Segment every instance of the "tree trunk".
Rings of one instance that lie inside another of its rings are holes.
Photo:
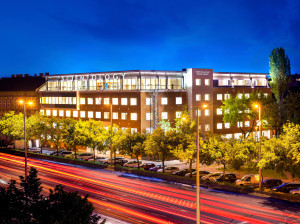
[[[162,163],[163,173],[165,173],[164,158],[163,160],[162,158]]]
[[[73,147],[75,154],[75,159],[77,159],[77,155],[76,146],[75,144]]]
[[[225,182],[225,176],[226,164],[223,164],[224,168],[223,169],[223,182]]]
[[[138,166],[138,170],[140,168],[139,164],[139,160],[138,155],[136,155]]]

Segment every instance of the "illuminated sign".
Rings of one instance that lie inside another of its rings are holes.
[[[117,80],[121,78],[119,77],[123,77],[123,79],[125,78],[125,74],[124,73],[120,73],[118,74],[108,74],[90,75],[82,75],[64,76],[60,76],[62,82],[63,81],[84,81],[89,79],[92,80],[99,80],[103,79],[104,76],[105,80],[111,80],[109,79]]]

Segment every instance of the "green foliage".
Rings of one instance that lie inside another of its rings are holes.
[[[21,189],[18,188],[15,181],[11,181],[9,186],[7,189],[1,188],[0,193],[0,216],[1,218],[0,223],[7,224],[23,224],[27,223],[42,224],[80,224],[85,223],[94,224],[98,223],[101,217],[97,215],[93,215],[94,207],[88,200],[88,195],[83,198],[77,193],[66,192],[61,185],[56,186],[54,191],[50,190],[49,196],[45,197],[42,193],[42,189],[40,180],[37,176],[37,171],[32,167],[26,180],[22,177],[20,177],[21,183]],[[105,220],[101,222],[104,224]]]
[[[64,127],[65,128],[67,127],[63,125],[63,119],[61,118],[54,117],[49,119],[49,134],[50,140],[54,145],[58,152],[59,145],[60,146],[63,141],[63,133],[65,133]]]
[[[22,113],[16,114],[12,111],[8,113],[6,113],[1,117],[0,124],[0,130],[3,135],[8,136],[14,139],[17,139],[24,138],[24,118]]]

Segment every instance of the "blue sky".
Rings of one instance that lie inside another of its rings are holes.
[[[1,1],[0,14],[0,76],[9,76],[13,74],[49,72],[51,74],[126,70],[179,70],[190,67],[199,68],[211,68],[215,71],[246,72],[269,72],[269,56],[273,48],[283,47],[291,61],[291,67],[292,73],[300,73],[300,0],[267,0],[261,1],[251,0],[213,0],[209,1],[193,0],[158,0],[88,0],[80,1],[72,0],[30,1]]]

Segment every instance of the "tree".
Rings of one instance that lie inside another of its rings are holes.
[[[59,147],[63,141],[63,133],[66,131],[62,129],[66,127],[62,125],[63,123],[63,119],[55,117],[54,117],[49,120],[49,132],[50,140],[54,145],[58,152]]]
[[[56,186],[54,191],[50,190],[49,196],[44,196],[42,193],[41,181],[37,176],[37,170],[31,167],[26,180],[22,177],[20,177],[21,183],[21,188],[16,186],[16,181],[11,181],[7,189],[1,188],[0,193],[0,216],[1,218],[0,223],[11,224],[24,224],[28,223],[51,224],[79,224],[83,223],[96,224],[102,218],[97,215],[93,215],[94,207],[88,200],[88,196],[82,197],[76,192],[66,192],[61,185]],[[101,224],[105,223],[104,219]]]
[[[1,133],[5,136],[10,137],[13,139],[18,139],[24,137],[24,118],[22,113],[16,114],[12,111],[8,113],[6,113],[1,117],[0,124],[0,129]]]

